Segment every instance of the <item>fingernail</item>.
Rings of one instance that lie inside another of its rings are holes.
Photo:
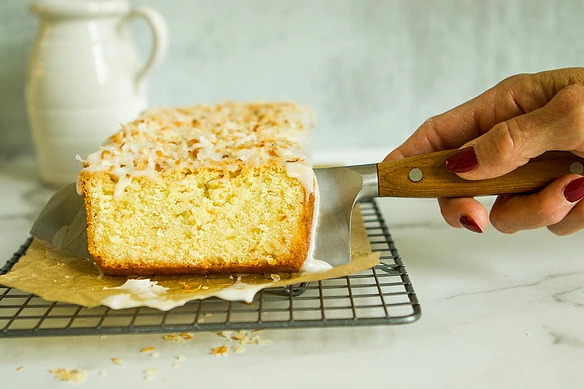
[[[472,171],[478,167],[478,162],[475,151],[473,147],[468,147],[463,149],[462,149],[455,152],[448,157],[445,162],[446,169],[454,173],[464,173]]]
[[[459,219],[460,224],[465,228],[473,232],[478,233],[483,233],[483,231],[479,225],[471,218],[471,217],[464,215]]]
[[[584,177],[575,180],[569,183],[565,188],[563,193],[566,200],[572,203],[578,201],[584,197]]]

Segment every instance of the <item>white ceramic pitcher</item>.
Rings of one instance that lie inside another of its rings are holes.
[[[154,10],[147,8],[130,9],[127,0],[49,0],[31,5],[31,10],[40,20],[39,31],[30,54],[26,85],[27,109],[41,177],[44,182],[54,185],[62,185],[75,180],[82,164],[75,160],[77,154],[85,157],[100,145],[124,123],[133,119],[147,106],[145,81],[147,76],[163,57],[167,44],[167,29],[163,18]],[[131,39],[130,22],[137,18],[144,18],[150,26],[153,37],[152,50],[145,64],[140,61]]]

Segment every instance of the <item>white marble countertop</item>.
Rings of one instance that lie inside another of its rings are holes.
[[[402,326],[264,331],[263,337],[272,340],[274,344],[248,349],[246,353],[223,358],[210,357],[209,349],[217,345],[217,335],[210,333],[194,334],[195,340],[184,345],[164,342],[159,335],[134,335],[130,336],[0,339],[0,386],[12,389],[34,387],[50,388],[71,385],[58,381],[47,371],[52,368],[65,367],[107,371],[107,375],[89,374],[83,386],[88,388],[123,387],[136,384],[154,387],[171,387],[310,388],[314,387],[503,388],[567,388],[582,387],[581,369],[584,363],[584,263],[581,233],[561,238],[543,230],[503,235],[490,228],[482,235],[450,228],[442,221],[435,200],[381,199],[380,205],[412,280],[422,306],[423,316],[417,323]],[[0,166],[0,252],[7,260],[26,238],[32,221],[52,192],[38,183],[32,160],[17,160]],[[155,346],[161,355],[153,360],[138,351],[145,346]],[[158,373],[153,381],[144,381],[143,369],[158,368]],[[187,356],[179,368],[171,368],[177,355]],[[115,356],[125,361],[125,366],[115,366],[110,360]]]

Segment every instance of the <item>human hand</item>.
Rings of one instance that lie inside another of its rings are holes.
[[[465,179],[478,180],[501,176],[525,164],[531,159],[551,150],[567,151],[584,158],[584,68],[570,68],[510,77],[479,96],[445,113],[429,119],[403,144],[387,156],[384,160],[393,160],[436,151],[460,148],[446,160],[446,168]],[[584,228],[584,202],[579,202],[584,196],[584,177],[576,174],[570,174],[556,180],[538,193],[527,195],[499,195],[491,210],[490,219],[495,228],[504,233],[512,233],[523,230],[545,227],[557,235],[567,235]],[[442,214],[447,223],[456,228],[464,227],[475,232],[482,232],[488,225],[489,215],[485,207],[474,198],[440,198],[439,203]]]

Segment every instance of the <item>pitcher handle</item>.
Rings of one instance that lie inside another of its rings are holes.
[[[143,18],[148,24],[152,33],[153,40],[150,54],[143,68],[136,74],[135,85],[138,90],[142,89],[146,76],[160,63],[166,52],[168,44],[168,30],[166,22],[160,13],[151,8],[145,7],[137,7],[128,12],[123,19],[120,25],[121,29],[127,28],[129,23],[138,18]]]

